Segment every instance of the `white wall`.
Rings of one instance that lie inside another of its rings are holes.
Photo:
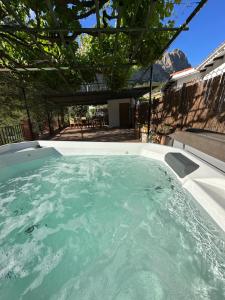
[[[199,80],[200,78],[200,73],[195,73],[191,74],[187,76],[177,79],[177,83],[176,87],[179,88],[181,88],[182,87],[184,83],[186,83],[190,82],[194,80]]]
[[[108,109],[109,127],[111,128],[116,127],[120,127],[120,122],[119,105],[121,103],[130,103],[131,105],[131,107],[133,107],[135,102],[134,99],[126,98],[128,99],[120,99],[112,100],[108,100]]]

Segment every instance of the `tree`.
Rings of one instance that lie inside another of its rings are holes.
[[[75,105],[77,106],[73,106],[69,108],[69,113],[73,118],[76,117],[86,117],[87,115],[88,110],[88,106],[86,105]]]
[[[130,74],[132,63],[145,66],[151,63],[160,56],[160,53],[173,34],[168,31],[153,31],[154,28],[159,29],[163,27],[173,27],[175,23],[171,19],[175,4],[181,0],[156,1],[148,0],[117,0],[111,1],[103,0],[99,1],[100,18],[97,25],[102,29],[111,29],[114,20],[118,27],[128,28],[135,28],[132,32],[115,33],[110,35],[89,31],[86,39],[81,35],[82,19],[96,13],[95,0],[81,1],[69,0],[63,1],[53,0],[49,1],[43,0],[17,0],[11,1],[3,0],[0,7],[1,16],[5,31],[0,31],[1,64],[13,68],[20,66],[42,67],[46,66],[69,67],[62,73],[69,85],[78,88],[80,84],[93,81],[96,73],[104,74],[105,80],[112,89],[124,86]],[[50,76],[40,75],[40,81],[44,76],[46,81],[50,81]],[[13,30],[14,26],[19,26],[20,30]],[[146,29],[142,31],[134,31],[139,28]],[[51,73],[55,77],[59,76]]]

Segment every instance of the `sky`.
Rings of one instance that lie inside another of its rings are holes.
[[[201,63],[209,54],[223,42],[225,41],[225,0],[209,0],[206,4],[194,18],[189,25],[189,31],[183,32],[176,39],[169,49],[170,51],[177,48],[182,50],[186,55],[190,63],[194,67]]]

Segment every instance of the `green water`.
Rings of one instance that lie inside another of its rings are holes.
[[[152,299],[225,299],[225,240],[223,234],[197,205],[190,195],[184,191],[169,170],[160,163],[146,158],[133,156],[97,157],[77,156],[52,159],[28,163],[25,170],[18,165],[13,167],[13,176],[9,177],[10,170],[1,170],[0,197],[0,300],[34,299],[120,300],[135,299],[139,300]]]

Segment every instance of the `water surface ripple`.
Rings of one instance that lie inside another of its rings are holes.
[[[183,190],[173,175],[162,163],[142,157],[134,156],[95,157],[79,156],[71,157],[53,158],[41,161],[34,161],[27,164],[27,168],[22,170],[20,165],[14,167],[14,176],[1,176],[0,189],[0,299],[39,299],[117,300],[182,299],[225,299],[225,240],[223,234],[188,193]]]

